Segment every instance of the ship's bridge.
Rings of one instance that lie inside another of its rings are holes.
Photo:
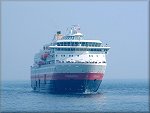
[[[87,46],[96,47],[100,47],[102,43],[101,41],[97,40],[59,40],[56,42],[56,46],[84,46],[89,47]]]
[[[84,40],[84,36],[81,32],[80,34],[80,27],[77,25],[73,25],[72,27],[67,29],[67,33],[68,32],[66,36],[64,36],[61,38],[56,38],[58,39],[54,42],[55,44],[53,45],[58,46],[89,46],[96,47],[100,47],[100,46],[102,42],[98,40]]]
[[[83,46],[83,48],[86,47],[101,47],[102,42],[99,40],[84,40],[84,36],[81,32],[80,34],[80,27],[77,25],[73,25],[72,27],[67,29],[67,32],[65,36],[64,37],[61,33],[61,31],[58,31],[56,35],[55,35],[53,40],[52,43],[51,43],[44,45],[43,49],[45,50],[46,48],[46,50],[50,47],[55,47],[59,48],[68,47],[76,47],[74,46],[82,48]]]

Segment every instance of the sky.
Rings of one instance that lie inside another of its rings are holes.
[[[76,24],[80,25],[81,31],[85,36],[85,39],[94,39],[101,40],[105,46],[106,42],[111,48],[107,56],[107,65],[106,72],[104,78],[105,79],[148,79],[148,20],[148,1],[84,1],[77,1],[79,2],[71,1],[72,2],[64,1],[46,1],[44,2],[40,1],[36,2],[32,1],[21,1],[23,2],[15,1],[3,1],[1,9],[1,24],[1,61],[1,81],[10,80],[30,80],[30,67],[33,63],[35,53],[39,52],[43,45],[50,42],[53,39],[55,32],[61,30],[63,35],[66,33],[66,29],[72,25]]]

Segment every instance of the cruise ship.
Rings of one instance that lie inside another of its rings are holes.
[[[99,40],[86,40],[84,36],[80,31],[80,27],[78,25],[74,25],[67,29],[67,31],[66,35],[61,35],[61,31],[57,31],[57,32],[54,36],[54,37],[50,43],[44,45],[42,49],[37,53],[35,54],[34,59],[34,63],[32,67],[31,65],[31,86],[34,91],[42,92],[59,93],[77,93],[96,92],[99,88],[101,83],[104,76],[105,71],[107,62],[106,61],[106,54],[107,54],[109,49],[110,49],[107,44],[103,46],[101,41]]]

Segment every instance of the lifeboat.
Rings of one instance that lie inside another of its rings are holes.
[[[47,58],[49,54],[47,53],[43,53],[45,54],[41,55],[41,59],[43,60],[47,60],[45,59]]]

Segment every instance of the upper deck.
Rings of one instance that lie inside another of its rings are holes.
[[[80,27],[78,26],[74,26],[76,25],[72,26],[68,31],[68,34],[64,36],[62,35],[60,31],[58,31],[56,35],[55,35],[53,40],[52,43],[51,43],[44,45],[43,49],[46,50],[44,49],[53,48],[63,48],[67,47],[72,48],[70,47],[81,48],[97,47],[96,48],[98,47],[103,48],[105,47],[100,45],[103,43],[99,40],[84,40],[84,36],[81,32],[80,34]],[[107,49],[111,48],[107,46],[107,45],[106,43],[106,49]]]

